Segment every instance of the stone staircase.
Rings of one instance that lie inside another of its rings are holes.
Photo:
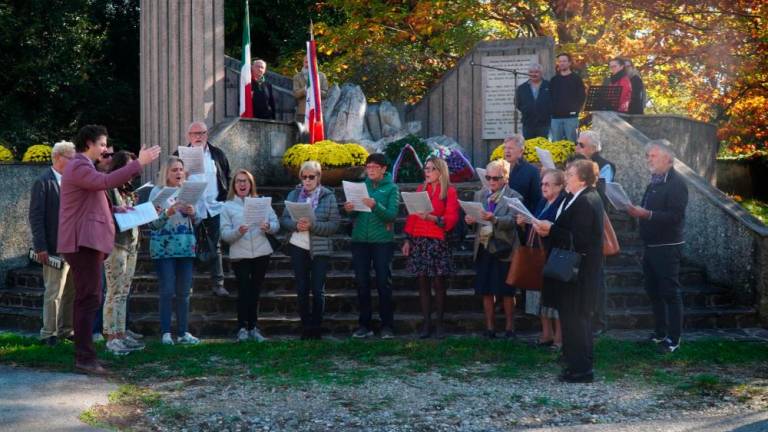
[[[606,277],[608,289],[608,318],[611,328],[649,328],[653,322],[648,300],[643,288],[643,277],[640,264],[642,249],[634,221],[622,213],[609,213],[623,250],[618,256],[607,258]],[[714,286],[708,282],[702,269],[683,264],[681,271],[685,309],[685,327],[690,328],[733,328],[754,326],[758,321],[754,307],[738,304],[728,287]],[[356,293],[349,249],[349,220],[343,217],[342,227],[334,238],[335,253],[332,257],[326,285],[326,309],[323,327],[330,333],[347,334],[357,326],[357,311]],[[298,333],[299,323],[293,279],[289,257],[279,252],[273,255],[262,291],[259,314],[260,325],[266,334]],[[232,297],[222,298],[211,295],[207,274],[195,271],[190,308],[190,326],[193,333],[208,336],[233,335],[236,330],[236,282],[224,250],[225,287],[230,291]],[[473,276],[472,249],[473,234],[469,233],[466,238],[453,244],[456,273],[449,282],[446,319],[446,330],[453,332],[472,332],[483,330],[482,302],[472,291]],[[40,266],[31,266],[9,272],[5,288],[0,291],[0,326],[36,331],[40,327],[43,286]],[[158,285],[148,253],[148,242],[145,235],[142,242],[129,305],[134,326],[141,332],[152,334],[159,332]],[[392,264],[396,327],[397,333],[410,333],[416,330],[421,321],[416,279],[405,270],[406,258],[397,250]],[[278,216],[282,211],[282,203],[290,188],[280,187],[269,188],[261,187],[259,193],[272,196]],[[538,328],[538,319],[520,311],[516,315],[516,327],[521,330]],[[470,199],[478,184],[467,183],[458,185],[460,199]],[[396,224],[396,232],[400,234],[406,217],[403,208]],[[416,185],[401,185],[401,190],[414,190]],[[502,328],[503,315],[499,309],[499,328]],[[341,203],[343,193],[338,187],[336,191]],[[373,289],[374,312],[376,309],[376,293]],[[402,233],[396,237],[401,244]]]

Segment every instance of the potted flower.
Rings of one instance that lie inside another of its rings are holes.
[[[0,145],[0,163],[6,163],[13,162],[13,154],[9,149],[2,145]]]
[[[301,166],[305,161],[314,160],[318,161],[323,169],[323,184],[333,186],[341,184],[341,180],[351,180],[359,178],[363,172],[365,161],[369,154],[360,144],[350,143],[344,144],[326,140],[310,144],[295,144],[284,153],[282,160],[284,167],[296,177]]]
[[[51,162],[52,147],[44,144],[36,144],[28,147],[22,158],[22,162],[31,163],[47,163]]]
[[[549,151],[552,155],[553,160],[556,165],[560,166],[564,165],[568,157],[574,153],[575,149],[574,143],[568,140],[561,140],[552,142],[543,137],[530,139],[525,141],[525,146],[523,155],[528,163],[540,164],[541,162],[535,149],[538,147]],[[491,155],[490,160],[502,159],[504,152],[503,144],[495,148]]]

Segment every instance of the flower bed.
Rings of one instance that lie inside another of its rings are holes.
[[[22,162],[43,163],[51,161],[52,153],[52,147],[44,144],[37,144],[29,147],[26,151],[22,158]]]
[[[326,140],[310,144],[295,144],[284,153],[282,161],[284,166],[297,177],[299,169],[304,162],[314,160],[321,164],[323,171],[323,183],[329,185],[339,184],[341,180],[357,178],[362,172],[365,161],[369,153],[359,144],[350,143],[344,144]]]
[[[533,163],[541,163],[535,149],[537,147],[550,151],[552,155],[554,162],[559,165],[564,164],[568,157],[574,153],[575,149],[575,144],[567,140],[563,140],[552,142],[544,138],[534,138],[525,141],[525,147],[523,155],[528,162]],[[495,148],[491,155],[490,161],[503,158],[504,148],[503,144]]]

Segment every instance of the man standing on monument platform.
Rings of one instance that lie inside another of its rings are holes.
[[[295,116],[296,122],[303,123],[305,120],[306,102],[309,70],[307,57],[305,55],[303,63],[303,67],[301,71],[294,75],[292,88],[294,97],[296,101],[296,114]],[[318,75],[320,84],[321,100],[325,100],[326,95],[329,85],[325,74],[318,70]]]
[[[515,94],[515,105],[522,115],[522,131],[525,139],[530,139],[539,137],[548,138],[549,134],[551,118],[552,104],[549,81],[542,79],[542,74],[543,68],[539,63],[534,63],[529,66],[528,73],[530,79],[518,87]]]
[[[271,84],[266,81],[265,77],[267,66],[266,61],[258,59],[253,62],[251,68],[252,79],[251,88],[252,94],[253,118],[276,120],[276,115],[274,95],[274,90]]]
[[[586,98],[585,86],[580,76],[571,70],[572,58],[568,53],[562,53],[557,56],[557,75],[552,78],[550,85],[553,106],[552,111],[552,118],[550,128],[551,140],[556,141],[566,139],[575,143],[577,138],[578,118]]]

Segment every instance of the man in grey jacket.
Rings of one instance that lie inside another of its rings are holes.
[[[63,141],[55,144],[52,150],[52,167],[44,172],[33,184],[28,216],[33,238],[33,248],[37,255],[37,259],[43,266],[43,276],[45,288],[43,304],[43,326],[40,332],[41,341],[49,345],[55,345],[59,338],[69,337],[73,329],[72,319],[74,295],[74,287],[69,267],[63,260],[59,270],[51,265],[50,258],[56,254],[58,229],[60,187],[62,174],[68,162],[75,154],[75,144]]]

